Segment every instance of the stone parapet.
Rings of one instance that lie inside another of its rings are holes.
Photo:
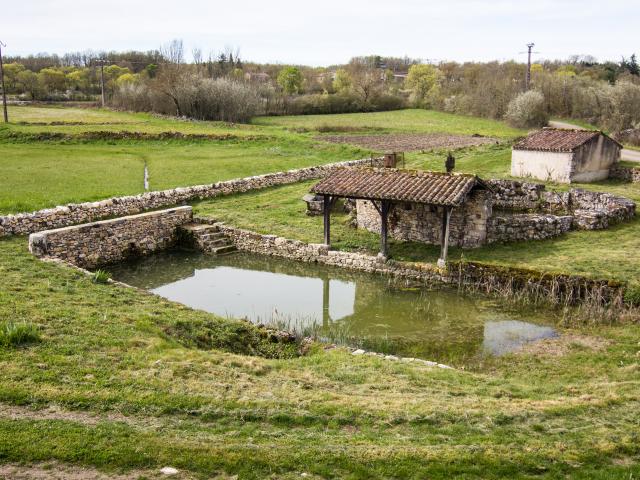
[[[150,212],[131,216],[38,232],[29,236],[29,249],[35,256],[56,258],[82,268],[92,269],[104,264],[122,261],[132,257],[149,254],[172,247],[176,243],[178,227],[192,220],[192,209],[189,205],[173,209]]]

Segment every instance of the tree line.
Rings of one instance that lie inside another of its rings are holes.
[[[300,65],[259,64],[242,60],[239,51],[230,48],[205,55],[200,49],[193,49],[188,63],[182,42],[176,40],[159,49],[145,52],[79,52],[62,55],[41,55],[7,58],[5,77],[7,93],[24,100],[91,100],[99,94],[101,78],[98,62],[103,61],[106,94],[111,105],[123,109],[155,112],[201,119],[243,122],[258,114],[267,115],[356,112],[388,110],[408,107],[436,109],[448,112],[508,120],[519,127],[541,125],[551,116],[581,119],[614,131],[637,127],[640,122],[640,71],[635,54],[618,62],[599,62],[591,56],[575,56],[563,61],[543,61],[532,65],[530,91],[525,91],[526,65],[518,62],[451,62],[425,63],[413,58],[372,56],[356,57],[346,64],[319,68]]]

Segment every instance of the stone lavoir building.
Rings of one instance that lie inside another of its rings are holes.
[[[610,168],[619,161],[622,147],[619,143],[599,131],[577,130],[546,128],[531,134],[513,146],[512,152],[511,175],[517,177],[529,177],[549,181],[554,181],[562,183],[585,182],[591,182],[609,178]]]
[[[325,244],[330,245],[330,211],[338,198],[356,199],[356,212],[358,226],[381,234],[381,256],[386,257],[388,253],[387,240],[388,235],[401,240],[412,240],[441,246],[440,262],[446,262],[448,246],[476,247],[486,243],[487,222],[491,214],[491,200],[486,184],[474,175],[402,170],[387,168],[340,168],[333,171],[323,180],[313,187],[312,192],[324,198],[324,216]]]
[[[568,192],[545,191],[545,185],[507,180],[481,180],[476,175],[405,170],[390,168],[336,168],[312,188],[311,192],[322,198],[324,217],[324,243],[330,246],[330,213],[338,198],[355,199],[355,215],[358,227],[381,234],[381,256],[386,258],[388,254],[387,237],[441,246],[440,263],[446,262],[448,247],[475,248],[489,243],[536,240],[554,237],[573,229],[606,229],[609,224],[630,219],[635,215],[635,202],[611,194],[572,189]]]

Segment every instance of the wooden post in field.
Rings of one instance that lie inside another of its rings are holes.
[[[104,72],[104,60],[100,60],[101,72],[101,105],[103,109],[105,106],[105,93]]]
[[[4,122],[8,124],[8,111],[7,106],[6,91],[4,78],[4,74],[2,54],[2,47],[6,47],[6,45],[0,41],[0,85],[2,89],[3,112],[4,114]]]

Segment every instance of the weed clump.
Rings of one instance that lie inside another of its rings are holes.
[[[0,322],[0,347],[15,347],[38,342],[41,340],[39,330],[35,324],[27,322],[18,322],[7,321],[3,322]]]
[[[92,279],[93,282],[97,284],[107,284],[111,277],[110,273],[104,270],[100,269],[99,269],[94,272]]]

